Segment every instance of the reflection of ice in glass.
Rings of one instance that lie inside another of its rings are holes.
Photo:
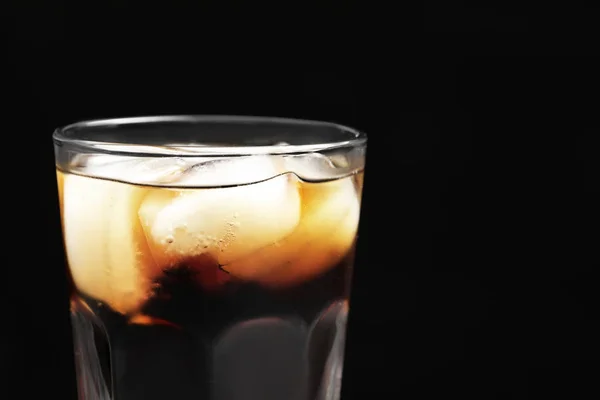
[[[98,328],[93,325],[89,318],[79,312],[74,310],[71,314],[76,361],[76,372],[78,383],[79,398],[89,400],[112,400],[110,395],[103,375],[101,363],[98,356],[99,354],[95,344],[95,332]]]
[[[308,354],[311,370],[311,399],[320,400],[339,400],[340,394],[343,364],[344,359],[345,337],[348,308],[348,301],[338,301],[325,310],[320,317],[316,320],[309,333]]]
[[[306,337],[306,329],[303,321],[287,318],[272,317],[255,319],[234,325],[215,341],[213,357],[213,375],[212,379],[213,391],[211,400],[306,400],[306,364],[302,350]]]

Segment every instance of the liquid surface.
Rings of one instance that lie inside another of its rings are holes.
[[[174,159],[146,162],[123,160],[121,164],[99,159],[87,160],[86,170],[92,176],[57,171],[65,246],[73,285],[72,308],[80,399],[199,399],[232,400],[335,399],[339,394],[353,249],[358,225],[362,172],[317,182],[301,180],[305,160],[270,159],[262,157],[244,160],[244,166],[183,166]],[[138,176],[144,170],[159,186],[126,183],[128,176]],[[315,177],[319,162],[331,166],[334,162],[317,157],[309,162]],[[207,188],[208,181],[219,187]]]

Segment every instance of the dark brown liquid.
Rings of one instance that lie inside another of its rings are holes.
[[[270,290],[251,283],[231,282],[220,292],[204,291],[191,271],[185,267],[173,269],[160,283],[163,292],[143,307],[144,316],[135,323],[101,303],[77,293],[74,299],[83,301],[89,308],[74,300],[73,317],[75,333],[79,341],[95,343],[96,351],[85,355],[90,358],[97,357],[103,375],[89,378],[106,382],[106,389],[114,399],[179,399],[250,400],[315,399],[323,378],[323,371],[336,335],[336,318],[345,318],[349,262],[344,262],[322,275],[296,287],[282,290]],[[80,329],[81,324],[89,326],[90,330]]]
[[[113,290],[107,282],[82,279],[81,270],[73,281],[72,312],[80,399],[151,400],[155,399],[266,400],[336,400],[343,357],[344,338],[353,255],[353,242],[344,254],[340,254],[335,265],[324,266],[310,274],[299,272],[297,281],[284,269],[311,264],[311,259],[297,259],[269,269],[279,280],[274,280],[265,275],[250,279],[246,276],[240,277],[210,256],[195,257],[161,269],[152,280],[148,296],[135,307],[119,308],[123,303],[114,296],[129,296],[129,292]],[[310,184],[299,182],[303,205],[308,204],[307,195],[322,196],[319,187],[330,183]],[[310,257],[316,247],[327,249],[322,241],[331,235],[324,235],[320,243],[310,244],[294,257]],[[328,258],[316,257],[314,266]],[[107,273],[120,267],[112,264]],[[96,281],[99,288],[89,286]],[[105,298],[94,297],[93,292]],[[361,180],[351,178],[355,184]]]

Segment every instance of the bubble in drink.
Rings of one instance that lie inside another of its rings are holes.
[[[350,163],[342,159],[331,160],[322,155],[251,157],[226,160],[182,158],[149,159],[114,156],[81,158],[78,170],[57,173],[64,237],[70,275],[74,286],[74,312],[97,327],[93,337],[81,338],[98,343],[98,349],[80,353],[104,368],[78,372],[79,379],[87,379],[85,399],[114,398],[116,392],[120,399],[190,398],[220,400],[246,399],[281,400],[292,392],[302,396],[314,390],[306,378],[323,369],[325,365],[312,365],[305,353],[315,354],[308,330],[332,304],[347,303],[352,256],[359,219],[362,170],[347,173]],[[249,365],[243,353],[260,345],[270,347],[263,368],[254,378],[243,382],[243,387],[265,388],[231,392],[228,386],[242,383],[243,375],[225,376],[224,359]],[[293,382],[298,388],[277,388],[276,382],[256,382],[268,376],[281,376],[279,382]],[[78,327],[74,335],[90,335]],[[336,342],[345,331],[337,327]],[[236,335],[223,336],[235,326]],[[327,348],[324,353],[339,354]]]

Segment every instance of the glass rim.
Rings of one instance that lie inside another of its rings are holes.
[[[364,132],[338,123],[307,119],[260,116],[181,114],[175,115],[161,115],[94,119],[84,120],[67,125],[55,129],[52,136],[55,146],[67,146],[82,152],[90,152],[119,155],[150,157],[172,156],[183,157],[264,155],[287,154],[302,154],[348,148],[354,148],[366,145],[367,136]],[[90,128],[106,128],[136,124],[146,124],[150,126],[159,123],[182,123],[194,124],[211,123],[261,123],[285,126],[300,126],[308,128],[333,128],[351,137],[344,140],[330,141],[314,141],[316,143],[290,144],[248,145],[241,143],[235,143],[224,145],[202,144],[145,144],[123,143],[112,141],[82,139],[75,136],[69,138],[69,133],[75,130],[84,130]]]

